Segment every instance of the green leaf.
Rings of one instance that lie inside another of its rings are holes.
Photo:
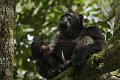
[[[110,25],[106,22],[97,21],[99,22],[96,23],[104,28],[106,28],[111,29]]]
[[[109,32],[107,32],[106,35],[106,40],[108,41],[112,36],[113,35]]]

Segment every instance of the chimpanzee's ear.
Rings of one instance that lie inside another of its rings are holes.
[[[83,15],[81,14],[77,15],[79,16],[79,21],[81,26],[83,26]]]
[[[84,15],[80,14],[78,15],[80,20],[83,20],[83,16]]]

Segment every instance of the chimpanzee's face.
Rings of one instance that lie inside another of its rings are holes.
[[[34,60],[41,59],[41,58],[43,55],[41,52],[41,44],[39,43],[36,42],[38,41],[34,42],[31,44],[32,59]]]
[[[76,30],[74,29],[78,29],[78,26],[80,22],[79,14],[78,16],[76,13],[67,13],[63,15],[62,15],[60,19],[58,27],[60,32],[64,35],[67,35],[65,34],[70,35]]]

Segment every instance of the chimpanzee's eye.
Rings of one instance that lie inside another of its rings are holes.
[[[72,14],[70,13],[68,13],[68,16],[72,17]]]
[[[66,18],[61,18],[61,21],[64,21],[65,19]]]

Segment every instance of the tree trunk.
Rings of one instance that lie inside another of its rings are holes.
[[[51,80],[97,80],[95,79],[103,74],[116,70],[120,68],[120,0],[119,3],[117,7],[116,8],[115,24],[114,29],[114,33],[112,38],[111,39],[111,40],[106,47],[105,50],[102,51],[98,53],[93,55],[92,57],[87,60],[86,66],[84,66],[84,68],[80,70],[81,69],[77,70],[72,67],[69,68],[65,71],[61,73],[61,74]]]
[[[13,0],[0,0],[0,80],[13,80],[13,55],[14,57],[13,53],[14,55],[13,40],[13,32],[15,27],[15,23],[14,18],[15,18],[14,14],[15,8],[15,1]]]

